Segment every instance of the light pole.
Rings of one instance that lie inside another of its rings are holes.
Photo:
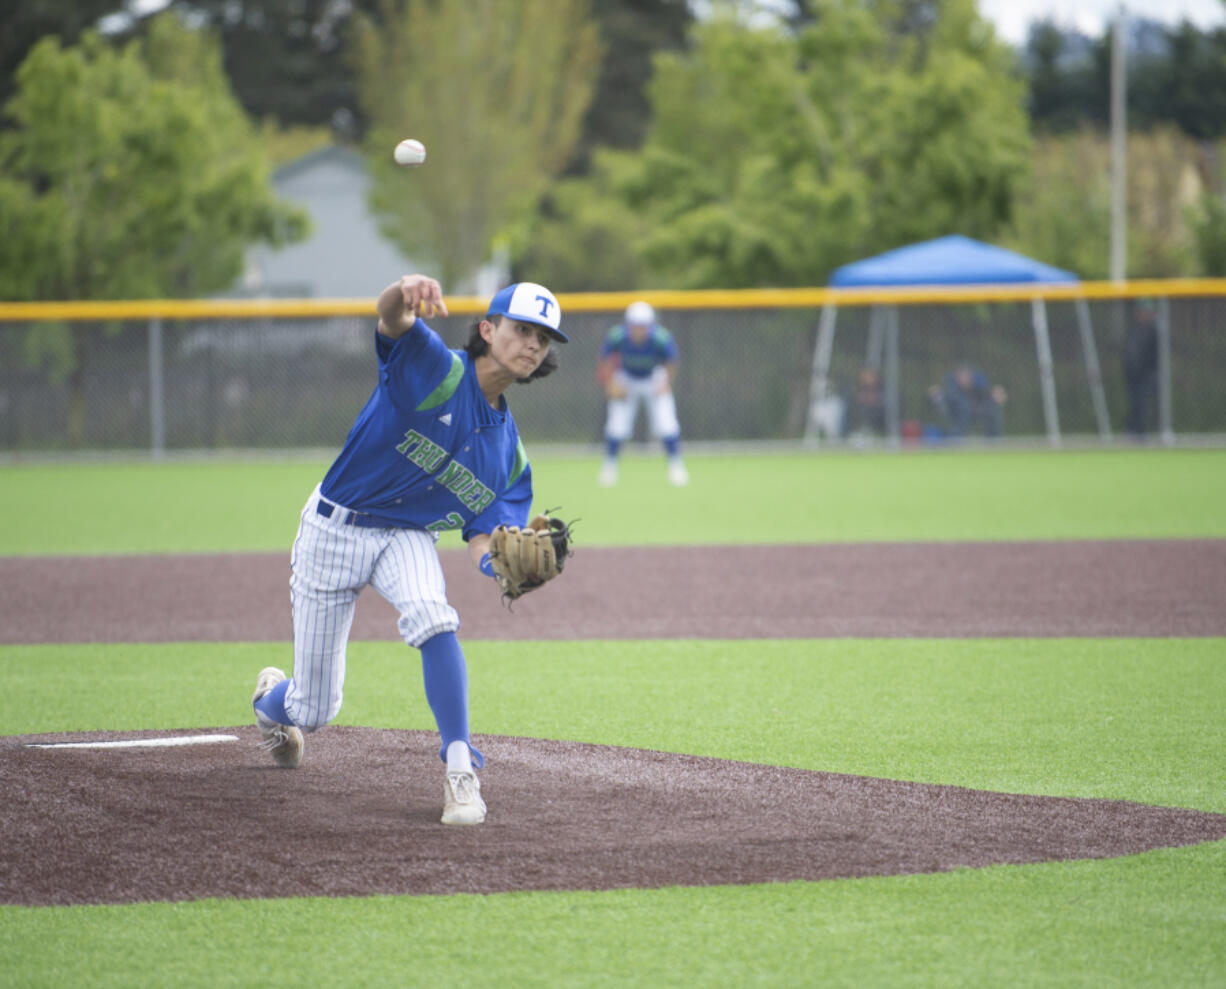
[[[1127,18],[1126,6],[1121,3],[1114,23],[1112,43],[1110,120],[1111,138],[1111,219],[1110,276],[1113,281],[1122,282],[1126,279],[1126,252],[1127,242],[1126,219],[1126,110],[1125,33]]]

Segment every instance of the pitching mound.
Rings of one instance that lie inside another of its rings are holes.
[[[442,770],[433,733],[331,727],[308,738],[305,761],[297,771],[276,770],[258,746],[255,728],[202,729],[238,735],[240,741],[176,748],[38,749],[26,743],[139,738],[143,733],[52,735],[0,739],[0,903],[36,905],[236,897],[344,896],[735,884],[932,872],[994,864],[1109,857],[1226,838],[1226,816],[1113,801],[1022,796],[782,768],[622,748],[505,737],[477,738],[490,763],[481,778],[490,813],[485,826],[455,829],[441,826]]]

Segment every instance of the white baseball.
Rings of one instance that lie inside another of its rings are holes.
[[[426,158],[426,149],[420,141],[413,139],[402,140],[394,149],[394,161],[403,166],[416,166],[424,162]]]

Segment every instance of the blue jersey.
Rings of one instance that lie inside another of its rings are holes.
[[[620,324],[611,328],[606,335],[601,347],[600,356],[605,358],[618,354],[622,370],[632,378],[649,378],[657,366],[675,361],[678,355],[678,348],[670,332],[662,326],[653,326],[640,344],[635,342],[624,325]]]
[[[465,540],[479,532],[489,532],[499,524],[525,526],[532,499],[531,470],[515,424],[503,398],[501,411],[491,407],[481,390],[469,355],[451,350],[420,318],[405,335],[395,340],[376,332],[379,381],[352,428],[342,450],[322,481],[321,494],[328,500],[387,521],[389,526],[435,530],[462,529]]]

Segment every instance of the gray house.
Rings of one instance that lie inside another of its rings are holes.
[[[382,235],[366,201],[370,180],[362,157],[345,147],[330,146],[312,152],[281,167],[271,177],[278,196],[301,207],[310,214],[312,229],[307,240],[276,250],[264,245],[249,250],[245,273],[227,295],[233,297],[372,298],[399,275],[419,269]]]
[[[278,196],[304,208],[311,216],[312,228],[308,239],[278,250],[263,245],[248,251],[245,273],[225,297],[340,298],[372,298],[401,274],[423,270],[424,259],[406,258],[380,231],[368,204],[369,175],[362,157],[347,148],[335,145],[316,150],[279,168],[271,178]],[[509,264],[504,254],[485,265],[461,284],[442,287],[448,295],[490,295],[510,281]]]

